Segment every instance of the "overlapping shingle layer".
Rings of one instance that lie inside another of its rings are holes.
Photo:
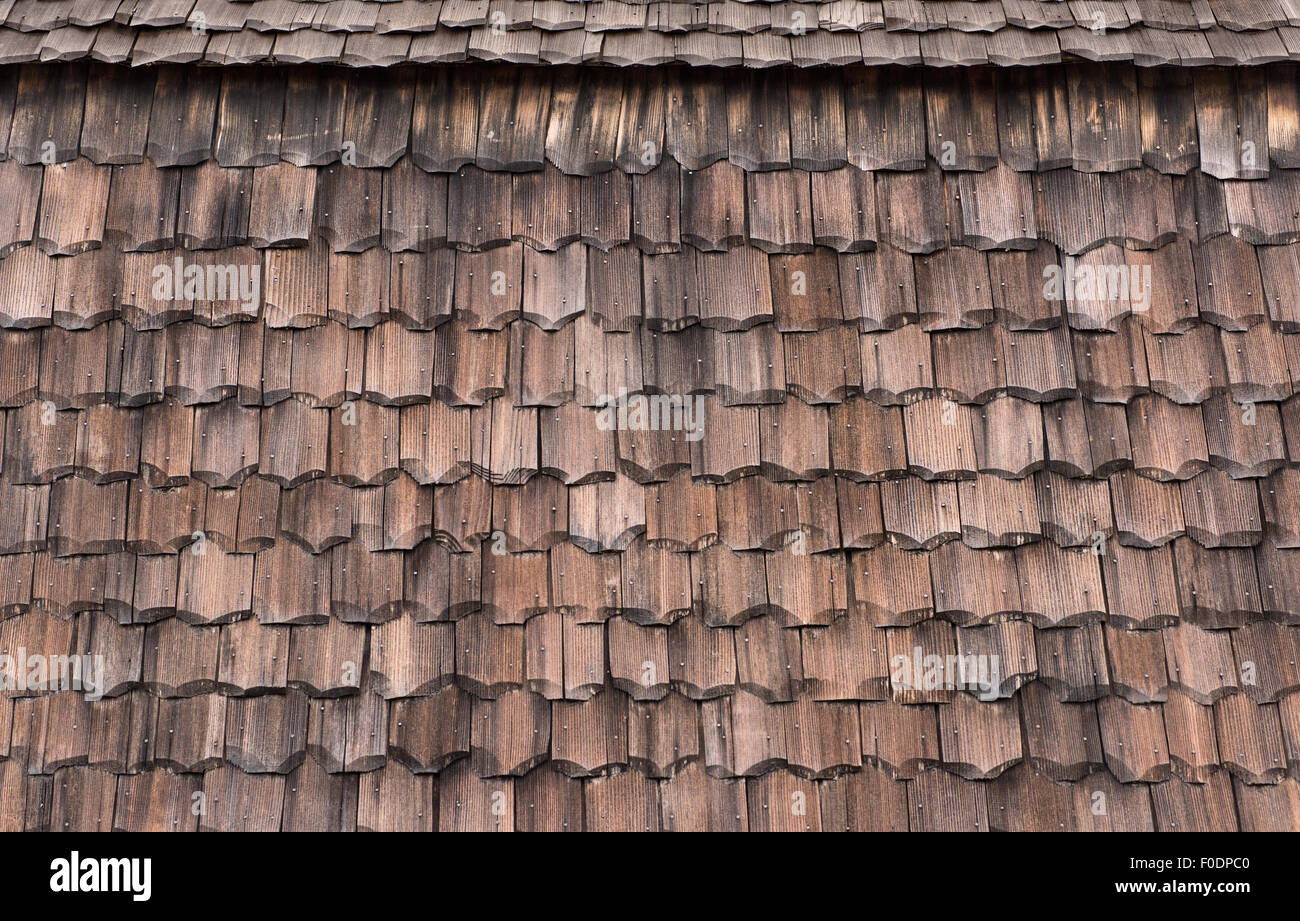
[[[0,825],[35,828],[1293,828],[1300,824],[1300,334],[1296,292],[1300,128],[1295,71],[1143,71],[1124,65],[1026,71],[794,73],[418,70],[370,82],[323,69],[126,70],[45,65],[0,70],[0,109],[20,113],[0,147],[0,510],[0,649],[103,655],[105,694],[6,692],[0,706]],[[600,423],[601,398],[619,393],[700,398],[700,431],[610,431]],[[256,298],[160,298],[155,286],[177,263],[261,279]],[[897,666],[932,655],[998,663],[987,694],[911,681]],[[1051,266],[1140,281],[1117,295],[1047,292]]]
[[[0,63],[91,59],[111,63],[334,63],[364,67],[485,60],[515,63],[645,65],[672,63],[755,68],[854,64],[1013,65],[1054,63],[1062,60],[1131,61],[1144,65],[1260,64],[1296,59],[1300,51],[1300,7],[1292,0],[976,0],[834,0],[830,2],[727,2],[524,0],[300,0],[0,0]]]

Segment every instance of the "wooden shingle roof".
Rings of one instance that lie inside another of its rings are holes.
[[[1289,57],[1298,10],[1291,2],[668,3],[566,2],[0,3],[0,317],[0,654],[101,655],[104,694],[16,687],[0,694],[0,829],[1293,829],[1300,826],[1300,290],[1300,85]],[[421,65],[359,72],[325,64],[398,64]]]
[[[1055,0],[710,0],[297,0],[0,0],[0,63],[91,60],[140,66],[161,63],[309,63],[381,68],[403,63],[495,61],[519,64],[706,65],[753,68],[887,63],[950,66],[1042,64],[1073,60],[1188,66],[1262,64],[1296,59],[1300,52],[1300,8],[1291,0],[1105,0],[1078,2]]]

